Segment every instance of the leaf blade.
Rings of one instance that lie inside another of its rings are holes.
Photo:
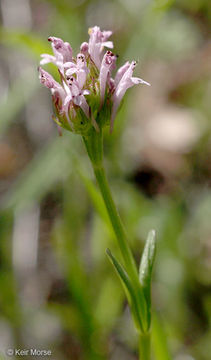
[[[151,230],[148,235],[144,249],[141,259],[140,263],[139,272],[139,279],[143,290],[147,305],[147,309],[148,325],[150,328],[151,318],[151,281],[153,265],[155,260],[156,248],[156,240],[155,231]]]
[[[123,267],[119,262],[113,255],[109,249],[107,249],[106,252],[119,277],[123,286],[124,289],[133,314],[136,325],[141,331],[143,331],[142,318],[141,320],[140,310],[138,304],[136,293],[134,289],[130,279],[127,273]]]

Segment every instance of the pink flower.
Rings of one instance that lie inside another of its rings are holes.
[[[115,76],[114,81],[115,86],[116,88],[118,84],[124,74],[128,69],[130,66],[130,64],[128,60],[123,66],[119,68]]]
[[[65,92],[62,86],[57,82],[54,79],[51,75],[40,67],[39,68],[39,76],[40,82],[46,86],[47,88],[51,89],[51,91],[52,95],[53,95],[57,94],[60,98],[63,101],[65,97]]]
[[[113,96],[113,105],[111,117],[111,132],[113,128],[113,125],[116,113],[122,99],[125,94],[126,90],[134,85],[139,84],[144,84],[150,86],[150,84],[140,78],[136,77],[132,77],[133,73],[134,70],[136,66],[136,62],[132,61],[130,65],[128,62],[119,69],[116,76],[115,81],[117,85]]]
[[[81,53],[80,52],[77,56],[77,61],[76,63],[70,62],[65,63],[63,67],[68,68],[66,72],[66,76],[68,76],[72,75],[76,73],[78,84],[80,89],[82,89],[86,81],[86,78],[89,71],[86,64],[85,55]]]
[[[83,42],[80,47],[80,51],[82,54],[87,55],[88,53],[89,48],[89,44],[87,42]]]
[[[57,37],[49,37],[53,51],[53,55],[46,54],[42,54],[41,64],[46,64],[52,62],[57,66],[61,79],[61,83],[57,83],[51,75],[41,68],[39,68],[39,73],[40,81],[51,91],[54,105],[55,114],[58,118],[57,124],[76,132],[85,135],[89,134],[92,125],[98,132],[101,126],[107,125],[108,118],[111,118],[111,131],[113,128],[114,119],[121,101],[127,89],[136,84],[150,84],[139,78],[132,76],[136,65],[134,61],[131,63],[127,62],[119,68],[114,78],[112,78],[112,72],[116,66],[116,61],[117,57],[110,51],[104,52],[104,47],[108,47],[113,48],[113,43],[108,40],[112,33],[111,31],[101,31],[97,25],[89,30],[90,37],[89,43],[83,42],[80,47],[80,52],[74,59],[70,44]]]
[[[62,55],[63,59],[63,62],[67,62],[72,60],[72,49],[69,43],[68,42],[64,42],[62,39],[55,37],[49,37],[48,40],[49,41],[52,43],[52,48],[55,55],[56,57],[56,54]]]
[[[56,86],[57,86],[57,84],[59,85],[48,72],[44,71],[41,67],[38,68],[39,72],[39,76],[40,82],[46,86],[47,88],[52,89]]]
[[[89,53],[91,58],[97,67],[99,69],[100,69],[101,63],[103,56],[103,51],[104,47],[113,48],[113,42],[106,40],[112,35],[112,31],[101,31],[99,27],[95,25],[95,27],[89,29],[90,38],[89,41]]]
[[[40,62],[40,65],[44,65],[51,62],[58,66],[58,67],[63,73],[63,63],[72,61],[72,49],[69,43],[67,42],[62,42],[64,41],[59,38],[55,37],[49,37],[48,39],[51,43],[54,55],[44,54],[41,55],[42,59]]]
[[[116,61],[116,57],[111,51],[107,51],[104,56],[101,64],[100,71],[99,79],[100,83],[100,91],[101,105],[103,104],[105,93],[106,86],[107,84],[108,76],[111,75],[111,71],[115,68]]]
[[[76,105],[81,107],[88,119],[89,115],[89,107],[85,98],[84,95],[89,95],[89,91],[87,90],[82,90],[79,85],[78,81],[76,80],[74,76],[67,76],[67,82],[70,89],[70,93],[65,98],[63,110],[65,111],[71,101]]]

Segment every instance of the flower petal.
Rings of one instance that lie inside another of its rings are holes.
[[[115,78],[116,84],[116,88],[113,97],[113,104],[111,118],[111,125],[110,129],[112,132],[115,117],[120,103],[128,88],[132,87],[133,85],[140,84],[144,84],[150,86],[150,84],[140,78],[136,77],[132,77],[134,69],[135,69],[136,63],[137,62],[133,61],[130,65],[128,62],[119,69],[117,73]]]
[[[64,62],[72,61],[72,49],[69,43],[68,42],[64,42],[62,39],[55,37],[49,37],[48,39],[52,44],[52,48],[54,53],[56,57],[57,58],[59,54],[62,55],[63,59],[63,63]]]
[[[55,63],[56,61],[56,60],[55,56],[48,54],[41,54],[42,61],[41,59],[40,64],[40,65],[44,65],[48,63],[52,63],[50,62]]]
[[[71,67],[73,68],[69,68],[66,72],[66,76],[69,76],[77,72],[77,68],[75,67]]]
[[[140,78],[134,77],[131,78],[131,79],[134,84],[144,84],[150,86],[151,86],[151,84],[147,82]]]
[[[124,65],[119,68],[114,79],[114,83],[116,87],[123,76],[130,66],[130,64],[128,60]]]
[[[107,39],[111,36],[112,32],[110,31],[101,31],[99,27],[98,26],[94,26],[94,27],[89,29],[90,38],[89,41],[89,53],[91,58],[99,70],[100,68],[103,54],[102,52],[105,46],[109,48],[113,48],[113,44],[111,41],[107,41]]]
[[[116,60],[116,56],[110,51],[107,51],[103,58],[100,70],[99,80],[100,82],[100,91],[101,105],[103,104],[105,93],[106,85],[108,77],[108,75],[111,71],[115,65]]]
[[[109,48],[113,48],[113,42],[111,41],[105,41],[107,42],[103,42],[102,41],[101,46]]]

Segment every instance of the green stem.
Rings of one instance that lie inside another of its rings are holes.
[[[141,333],[139,336],[139,360],[150,360],[150,352],[151,354],[150,347],[150,333]]]
[[[92,164],[93,168],[103,199],[114,231],[115,232],[119,247],[125,263],[125,266],[127,270],[129,275],[139,283],[137,270],[135,262],[129,246],[126,233],[114,202],[112,196],[109,185],[107,181],[103,165],[103,139],[102,130],[99,134],[94,130],[89,137],[84,137],[84,142],[86,146],[87,151]]]
[[[127,239],[126,233],[119,215],[113,200],[112,196],[105,174],[104,167],[94,167],[94,172],[105,204],[107,209],[108,214],[116,236],[121,253],[125,263],[125,267],[133,278],[137,276],[137,269],[130,249],[128,244]]]
[[[108,213],[113,229],[115,233],[122,256],[124,260],[126,270],[130,278],[137,296],[138,305],[139,309],[142,314],[141,319],[141,330],[143,331],[148,328],[147,319],[146,321],[147,315],[146,302],[144,296],[143,291],[140,285],[137,269],[132,253],[130,249],[129,244],[126,233],[113,199],[103,166],[98,167],[93,165],[94,172]]]
[[[141,316],[140,329],[143,332],[147,332],[149,326],[147,318],[147,310],[146,301],[144,295],[143,290],[140,284],[139,279],[137,268],[131,251],[125,230],[116,207],[112,196],[103,165],[103,141],[102,132],[98,133],[94,130],[90,136],[83,138],[90,159],[92,164],[96,179],[102,195],[113,229],[117,239],[118,245],[124,260],[125,268],[131,281],[133,287],[136,294],[137,298],[138,305]],[[143,360],[148,360],[148,358],[143,358]]]

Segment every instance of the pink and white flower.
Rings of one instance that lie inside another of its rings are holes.
[[[63,62],[67,62],[72,60],[72,49],[69,43],[68,42],[64,42],[62,39],[55,37],[49,37],[48,40],[49,41],[52,43],[52,48],[55,55],[56,57],[56,54],[62,55],[63,59]]]
[[[69,43],[65,42],[61,39],[56,37],[49,37],[48,39],[51,43],[52,48],[54,55],[44,54],[41,55],[42,59],[40,62],[40,65],[44,65],[51,62],[54,63],[63,73],[63,63],[72,61],[72,49]]]
[[[67,82],[70,89],[70,93],[68,94],[67,95],[64,102],[63,110],[65,111],[65,110],[68,106],[68,105],[71,101],[76,105],[81,107],[88,119],[89,115],[89,107],[86,100],[84,95],[89,95],[89,91],[87,90],[83,90],[80,86],[78,82],[75,78],[74,76],[67,76]]]
[[[60,124],[66,128],[67,121],[73,131],[81,131],[81,127],[78,124],[88,123],[99,132],[99,126],[103,126],[108,122],[102,118],[111,116],[111,131],[113,128],[114,120],[119,106],[127,89],[137,84],[151,85],[149,83],[137,77],[133,77],[133,72],[136,65],[135,61],[127,62],[119,68],[114,78],[112,76],[112,72],[116,66],[116,61],[117,57],[109,50],[104,53],[104,47],[113,48],[113,43],[108,40],[112,33],[111,31],[101,31],[97,25],[89,30],[90,37],[89,42],[83,42],[80,47],[80,53],[74,58],[70,44],[57,37],[49,37],[54,55],[44,54],[41,55],[42,59],[40,64],[44,65],[50,62],[54,63],[57,67],[61,78],[61,84],[54,80],[52,76],[40,67],[39,72],[40,81],[51,91],[56,112]],[[82,116],[88,121],[79,122]],[[79,112],[79,106],[83,112]]]
[[[124,95],[128,88],[138,84],[144,84],[150,86],[150,84],[142,79],[137,77],[133,77],[133,72],[136,66],[136,62],[132,61],[130,65],[128,62],[120,68],[115,78],[116,86],[113,97],[113,104],[111,118],[111,132],[112,130],[115,117],[117,110]]]
[[[85,54],[83,55],[88,55],[89,45],[87,42],[83,42],[80,47],[80,53]]]
[[[76,74],[77,79],[79,86],[80,89],[82,89],[86,81],[86,78],[89,71],[86,62],[85,55],[81,53],[80,52],[77,56],[77,60],[76,63],[72,62],[68,62],[64,64],[64,67],[67,68],[66,75],[66,76],[70,76],[71,75]]]
[[[113,46],[113,42],[109,41],[107,41],[110,36],[112,35],[112,31],[101,31],[99,27],[95,25],[95,27],[89,29],[90,38],[89,41],[89,53],[92,60],[94,62],[98,69],[100,69],[101,63],[103,57],[103,53],[104,47],[111,48],[112,50]]]
[[[116,57],[111,51],[107,51],[104,56],[101,65],[99,78],[100,84],[100,91],[101,105],[102,105],[104,101],[105,91],[108,79],[108,76],[111,75],[111,71],[115,68],[116,64]]]
[[[128,60],[124,65],[119,68],[115,76],[114,81],[115,86],[116,88],[118,84],[122,77],[129,68],[130,66],[130,64]]]
[[[50,89],[53,96],[60,97],[58,98],[62,101],[64,101],[66,94],[63,87],[56,81],[54,79],[48,72],[39,67],[39,76],[40,82]]]

